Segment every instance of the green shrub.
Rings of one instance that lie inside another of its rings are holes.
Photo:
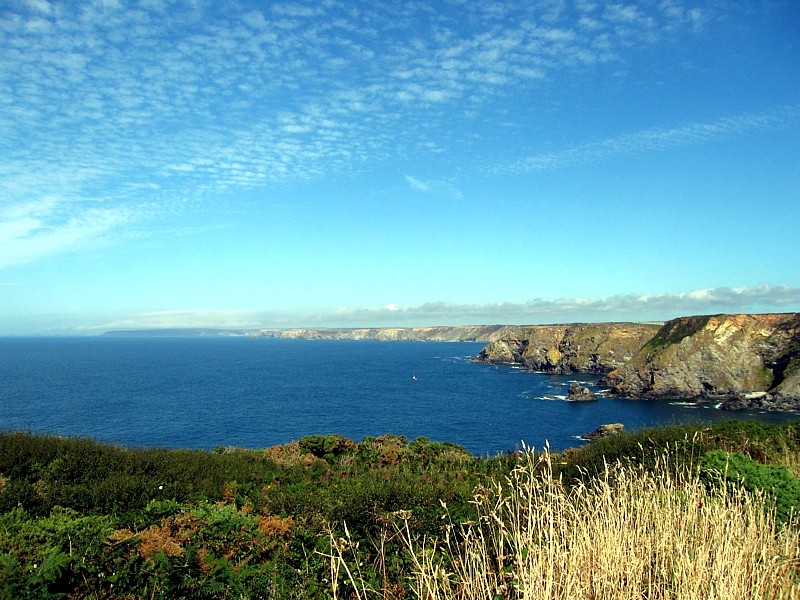
[[[658,456],[668,453],[672,469],[697,466],[699,460],[707,451],[715,449],[745,453],[760,462],[769,463],[778,463],[786,458],[787,450],[796,454],[800,449],[800,426],[797,422],[778,425],[754,420],[727,420],[712,424],[684,424],[627,432],[599,439],[576,449],[566,451],[561,465],[556,465],[567,482],[585,481],[605,471],[607,465],[619,462],[626,464],[640,464],[652,469]]]
[[[331,434],[329,435],[312,435],[301,438],[298,443],[301,448],[319,458],[333,457],[337,457],[343,454],[355,451],[356,445],[352,440],[340,435]]]
[[[790,473],[787,467],[780,465],[763,465],[744,453],[731,453],[718,449],[706,452],[700,460],[700,473],[704,480],[714,485],[736,484],[751,492],[762,492],[770,505],[774,505],[779,521],[785,522],[800,509],[800,481]]]
[[[676,425],[667,427],[641,430],[633,432],[625,432],[598,439],[577,449],[564,452],[564,460],[555,466],[567,483],[586,482],[607,470],[608,465],[619,463],[626,464],[639,464],[652,469],[665,452],[669,454],[670,465],[675,469],[694,464],[699,456],[711,447],[706,428],[696,425]]]
[[[62,597],[79,579],[96,590],[108,583],[104,583],[104,566],[109,556],[106,550],[106,541],[113,528],[109,517],[95,516],[82,516],[74,511],[66,509],[54,510],[48,517],[34,518],[22,509],[16,509],[0,515],[0,576],[6,596],[0,588],[0,598],[48,598]]]

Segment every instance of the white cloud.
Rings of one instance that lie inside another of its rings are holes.
[[[504,93],[510,77],[539,79],[570,62],[591,62],[599,59],[593,32],[577,36],[559,2],[546,9],[471,5],[459,8],[465,20],[480,26],[476,35],[464,35],[441,14],[431,31],[418,31],[417,8],[380,6],[342,12],[333,4],[281,3],[264,12],[255,11],[214,20],[204,18],[202,5],[142,4],[144,10],[108,12],[120,3],[109,0],[81,10],[63,7],[53,35],[43,40],[14,34],[11,45],[18,54],[6,74],[15,93],[7,97],[6,127],[34,134],[26,143],[36,155],[48,155],[54,126],[77,127],[82,131],[68,151],[78,159],[88,150],[118,139],[118,145],[98,158],[102,164],[117,156],[132,165],[161,163],[161,171],[175,159],[167,154],[181,148],[185,163],[196,156],[216,157],[223,143],[214,126],[177,135],[194,141],[187,147],[172,137],[176,124],[194,119],[211,124],[221,115],[235,138],[255,129],[268,149],[281,134],[304,141],[273,150],[276,161],[262,160],[258,182],[309,177],[324,164],[329,172],[355,166],[361,156],[379,157],[435,121],[439,107],[468,97],[470,103],[482,103]],[[273,106],[277,97],[283,106],[296,106],[282,130],[276,127],[271,111],[258,108]],[[323,72],[320,65],[338,66],[350,76],[340,77]],[[333,138],[329,129],[311,125],[323,119],[336,124]],[[552,24],[543,28],[532,23],[545,13]],[[429,105],[430,116],[419,119],[420,102]],[[339,152],[348,158],[328,164],[324,159]],[[30,0],[45,14],[50,5],[43,0]],[[384,28],[376,55],[376,22]],[[317,142],[316,152],[305,151],[309,139]],[[595,8],[582,7],[596,19],[602,15]],[[511,10],[522,12],[519,19],[510,20]],[[229,92],[233,89],[250,91],[237,97]],[[238,187],[242,181],[238,176],[228,182]],[[412,31],[419,43],[406,41]],[[163,45],[163,38],[175,39],[173,44]],[[362,97],[349,100],[356,89]],[[637,9],[620,5],[617,11]],[[684,13],[666,19],[687,18]],[[47,132],[36,124],[48,123]]]
[[[264,316],[263,313],[240,311],[230,311],[211,310],[207,311],[162,311],[145,313],[118,318],[101,324],[85,325],[83,329],[91,332],[116,330],[137,329],[197,328],[209,328],[251,330],[259,328]]]
[[[443,302],[426,303],[415,307],[401,307],[391,304],[378,308],[353,308],[339,307],[334,310],[302,313],[290,311],[183,311],[149,313],[131,316],[91,326],[90,330],[190,327],[234,328],[239,329],[312,327],[402,327],[448,325],[543,324],[580,322],[639,321],[663,321],[682,316],[727,313],[800,312],[800,287],[762,285],[754,287],[729,288],[725,287],[674,293],[618,295],[596,300],[584,298],[536,299],[521,303],[503,302],[480,304],[458,304]]]
[[[770,111],[744,114],[727,117],[708,123],[694,123],[672,128],[652,128],[599,141],[576,146],[559,151],[533,155],[516,161],[510,164],[496,166],[495,171],[520,172],[557,169],[570,165],[596,161],[623,155],[660,150],[710,142],[737,136],[749,132],[781,128],[793,123],[800,114],[800,105],[786,105]]]
[[[314,324],[326,323],[332,326],[355,326],[404,325],[408,326],[478,324],[538,324],[572,322],[631,321],[658,321],[697,314],[800,311],[800,288],[763,285],[749,288],[716,288],[675,293],[621,295],[595,300],[583,298],[537,299],[522,303],[505,302],[471,305],[438,302],[390,311],[371,309],[358,309],[305,317]]]
[[[414,177],[409,175],[404,175],[406,180],[411,187],[419,191],[426,193],[430,191],[430,186],[424,182]]]
[[[52,14],[53,10],[52,5],[46,0],[27,0],[26,4],[35,11],[48,15]]]
[[[116,229],[132,219],[134,211],[125,207],[110,207],[108,208],[88,208],[65,218],[48,211],[32,210],[29,215],[20,215],[12,219],[0,221],[0,268],[27,263],[58,254],[79,250],[99,241],[102,236]]]
[[[424,181],[409,175],[404,175],[407,182],[413,189],[440,198],[447,198],[453,200],[462,200],[464,196],[460,189],[452,183],[444,180]]]

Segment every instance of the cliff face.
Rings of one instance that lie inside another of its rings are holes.
[[[758,407],[780,409],[800,409],[800,313],[761,315],[726,315],[680,318],[667,322],[648,343],[629,361],[606,376],[604,382],[616,395],[639,398],[675,398],[723,401],[723,408]]]
[[[463,341],[480,342],[487,342],[504,336],[513,327],[497,325],[493,326],[454,326],[399,328],[353,328],[261,330],[250,335],[256,337],[272,337],[284,339],[342,340],[415,341],[430,341],[453,342]]]
[[[603,323],[599,324],[582,324],[512,327],[502,336],[488,344],[477,357],[478,362],[505,364],[520,364],[529,370],[556,373],[586,372],[595,373],[606,373],[625,364],[658,330],[658,325],[625,323]]]

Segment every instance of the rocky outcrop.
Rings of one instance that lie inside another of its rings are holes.
[[[530,370],[551,373],[570,373],[574,372],[597,373],[606,373],[623,365],[636,354],[639,350],[658,331],[659,325],[630,323],[602,323],[592,324],[525,326],[511,328],[503,335],[488,344],[479,354],[475,361],[498,364],[519,364]]]
[[[577,380],[570,383],[567,399],[570,401],[582,402],[587,401],[593,401],[597,400],[597,396],[588,387],[582,386]]]
[[[581,439],[592,441],[624,432],[624,425],[620,423],[613,423],[611,424],[605,424],[590,432],[581,435]]]
[[[610,386],[612,393],[623,397],[704,400],[720,401],[723,408],[759,407],[769,409],[800,410],[800,312],[786,314],[701,316],[680,318],[667,322],[657,333],[630,361],[606,375],[602,384]]]
[[[495,326],[450,326],[399,328],[329,328],[264,329],[248,334],[252,337],[268,337],[286,339],[332,340],[367,340],[390,341],[428,341],[451,342],[486,342],[503,337],[516,327],[512,326],[493,325]]]

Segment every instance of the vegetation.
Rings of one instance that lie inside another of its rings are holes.
[[[406,531],[404,537],[412,563],[414,597],[432,599],[524,598],[528,599],[619,598],[787,598],[798,589],[795,566],[798,550],[796,532],[780,528],[754,497],[723,486],[708,492],[699,479],[682,470],[672,475],[666,461],[654,471],[638,466],[614,466],[603,476],[567,488],[554,475],[552,457],[546,454],[537,458],[530,455],[503,481],[474,495],[480,517],[465,524],[450,524],[441,538],[428,542]]]
[[[788,522],[800,506],[800,479],[793,476],[786,465],[763,465],[742,453],[730,453],[723,450],[712,450],[702,456],[700,462],[702,478],[717,488],[723,488],[733,483],[733,488],[739,487],[753,493],[761,493],[767,501],[775,505],[776,517],[781,522]]]
[[[388,435],[355,442],[339,436],[310,436],[293,443],[264,450],[220,448],[213,452],[118,448],[85,440],[12,433],[0,435],[0,598],[539,598],[788,598],[800,595],[800,533],[795,514],[800,508],[800,426],[727,421],[710,427],[681,426],[617,435],[563,453],[513,453],[478,459],[456,445]]]
[[[651,340],[644,345],[644,352],[649,353],[678,343],[683,339],[696,333],[705,326],[712,317],[710,316],[700,316],[674,320],[665,324],[659,329]]]

